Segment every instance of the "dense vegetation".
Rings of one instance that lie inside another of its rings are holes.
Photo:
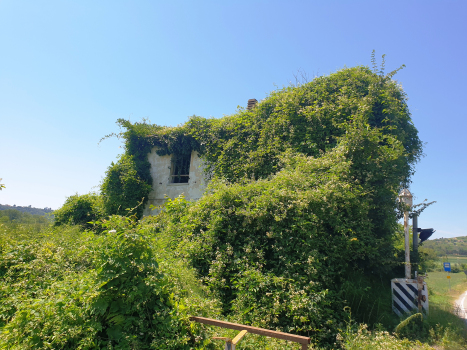
[[[90,194],[80,195],[76,194],[68,197],[63,206],[54,212],[54,225],[57,226],[69,224],[74,225],[81,225],[85,228],[91,228],[92,224],[89,223],[104,217],[102,198],[100,195],[93,193],[88,193]]]
[[[182,154],[197,150],[206,162],[211,179],[210,194],[194,204],[186,204],[179,217],[169,218],[165,231],[173,232],[187,258],[206,282],[219,293],[225,315],[234,312],[245,315],[243,322],[263,321],[261,325],[310,333],[319,338],[334,334],[335,326],[330,313],[338,318],[350,291],[356,292],[349,277],[359,280],[361,276],[381,280],[398,273],[404,255],[393,246],[394,234],[397,229],[397,194],[401,186],[408,184],[416,162],[422,154],[422,144],[411,121],[404,92],[391,78],[395,72],[385,75],[363,67],[355,67],[317,78],[305,84],[276,91],[251,110],[239,110],[236,114],[218,119],[192,118],[184,125],[172,128],[118,120],[124,130],[119,136],[125,140],[125,152],[120,163],[112,165],[103,184],[103,198],[114,206],[135,207],[148,196],[149,188],[141,186],[138,191],[124,178],[132,171],[131,182],[149,179],[147,153],[156,145],[159,154]],[[277,295],[280,301],[287,304],[295,294],[313,303],[303,309],[315,311],[302,314],[277,309],[276,316],[265,317],[260,313],[272,311],[266,303]],[[254,293],[246,287],[256,284],[264,285]],[[129,199],[137,192],[140,198]],[[115,201],[118,195],[124,202]]]
[[[202,287],[192,290],[188,284],[191,272],[180,263],[175,266],[165,260],[160,266],[150,226],[144,226],[125,217],[113,217],[98,228],[107,230],[112,227],[115,231],[99,235],[82,229],[78,226],[62,226],[58,229],[50,226],[41,231],[32,230],[26,225],[14,227],[7,223],[1,225],[0,236],[0,349],[100,349],[104,348],[123,349],[188,349],[194,346],[202,346],[205,339],[204,330],[189,324],[188,316],[192,314],[215,314],[216,302],[204,298]],[[183,272],[183,279],[179,274]]]
[[[276,91],[252,110],[241,110],[236,114],[218,119],[207,119],[194,116],[185,124],[177,127],[165,127],[142,122],[133,124],[121,118],[118,122],[125,130],[117,136],[125,139],[125,153],[117,164],[112,164],[103,183],[102,191],[108,213],[115,213],[115,206],[120,204],[120,210],[137,207],[141,200],[146,200],[152,183],[146,154],[156,145],[158,154],[185,154],[197,150],[209,165],[208,174],[233,182],[238,182],[245,178],[261,179],[274,174],[282,168],[282,157],[287,153],[319,157],[338,145],[346,145],[346,158],[352,161],[351,174],[361,185],[372,191],[373,199],[378,208],[371,209],[375,224],[381,222],[378,232],[384,235],[394,228],[384,221],[393,209],[394,188],[409,181],[414,165],[422,153],[422,144],[411,121],[404,92],[391,78],[395,71],[385,76],[373,72],[365,67],[355,67],[317,78],[309,83]]]
[[[23,227],[27,227],[31,230],[39,232],[45,227],[51,223],[51,218],[43,215],[34,215],[27,212],[22,212],[17,210],[11,209],[4,210],[0,210],[0,224],[8,225],[9,228]]]
[[[209,340],[213,336],[232,336],[236,333],[188,322],[188,316],[193,315],[223,319],[219,299],[200,283],[195,272],[177,253],[177,247],[171,234],[164,233],[163,222],[177,214],[187,203],[183,201],[169,201],[167,208],[171,215],[147,218],[141,222],[127,217],[114,216],[96,224],[93,231],[83,231],[81,226],[64,226],[56,227],[45,223],[40,230],[23,221],[0,223],[0,349],[216,349],[223,346],[218,342]],[[432,349],[428,344],[436,345],[438,349],[464,349],[462,322],[453,323],[452,307],[446,305],[446,311],[438,310],[431,299],[430,319],[421,321],[401,323],[393,334],[384,331],[384,327],[392,331],[395,325],[381,324],[371,331],[364,324],[358,325],[353,321],[348,308],[344,318],[338,320],[337,331],[332,347],[347,349]],[[240,344],[240,349],[299,349],[295,344],[247,334]],[[391,313],[389,308],[375,311],[379,318]],[[276,292],[289,281],[277,279]],[[260,283],[251,287],[261,289],[272,285]],[[231,314],[230,320],[240,319],[243,315]],[[319,301],[313,300],[306,305],[320,306]],[[273,305],[274,310],[287,305]],[[332,320],[337,315],[329,315]]]
[[[315,344],[326,347],[341,346],[345,348],[353,328],[345,327],[351,311],[353,319],[392,330],[400,322],[390,312],[390,278],[403,275],[403,252],[399,247],[397,193],[407,184],[422,153],[422,144],[411,121],[404,92],[392,78],[395,72],[386,75],[363,67],[355,67],[317,78],[305,84],[276,91],[251,110],[239,110],[236,114],[218,119],[195,117],[177,128],[118,120],[124,129],[118,136],[125,140],[125,153],[109,167],[99,195],[72,196],[56,214],[55,226],[45,235],[27,235],[17,238],[5,231],[0,270],[2,274],[1,315],[3,344],[15,344],[16,348],[172,348],[209,348],[211,330],[190,325],[186,318],[190,315],[205,315],[310,336]],[[147,154],[155,146],[159,154],[183,155],[197,150],[205,161],[211,181],[207,193],[198,202],[188,202],[182,198],[167,201],[160,215],[139,220],[152,184]],[[74,330],[64,335],[65,327]],[[249,348],[258,348],[258,341]]]

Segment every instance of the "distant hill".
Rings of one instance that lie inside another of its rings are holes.
[[[37,208],[31,207],[31,205],[26,207],[24,206],[19,206],[13,205],[13,206],[5,204],[5,205],[0,204],[0,210],[5,210],[12,209],[17,210],[21,212],[26,212],[33,215],[45,215],[54,211],[50,208],[44,207],[46,208]]]
[[[467,255],[467,236],[461,236],[463,237],[448,238],[444,238],[429,240],[423,243],[423,247],[433,249],[438,256],[449,255]]]

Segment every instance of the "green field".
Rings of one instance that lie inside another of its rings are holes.
[[[467,332],[464,321],[456,316],[455,302],[460,295],[467,290],[467,276],[463,273],[449,273],[450,279],[447,278],[448,272],[428,272],[428,278],[426,278],[429,294],[429,312],[428,322],[434,326],[438,324],[446,325],[450,324],[457,330],[465,329]]]
[[[441,260],[444,262],[449,262],[452,264],[456,264],[456,263],[460,264],[464,264],[467,263],[467,256],[458,255],[460,256],[454,255],[447,255],[449,256],[441,257]]]
[[[463,273],[449,273],[442,271],[444,272],[429,272],[426,280],[430,293],[434,293],[436,295],[442,295],[446,298],[450,295],[453,299],[458,294],[460,294],[466,290],[467,290],[467,276]],[[449,279],[446,277],[448,276],[452,277]]]

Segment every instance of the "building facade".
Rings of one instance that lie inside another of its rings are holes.
[[[198,200],[203,194],[207,185],[207,180],[205,179],[204,164],[197,152],[192,152],[190,156],[176,157],[172,155],[159,156],[156,152],[157,148],[155,146],[148,155],[148,160],[151,165],[150,171],[153,181],[152,189],[151,191],[143,213],[144,216],[155,215],[161,211],[157,209],[151,210],[150,206],[161,206],[165,202],[167,197],[173,199],[183,194],[187,200]]]

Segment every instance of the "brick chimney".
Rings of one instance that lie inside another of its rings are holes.
[[[255,99],[250,99],[248,100],[247,109],[249,110],[253,109],[257,104],[259,102]]]

